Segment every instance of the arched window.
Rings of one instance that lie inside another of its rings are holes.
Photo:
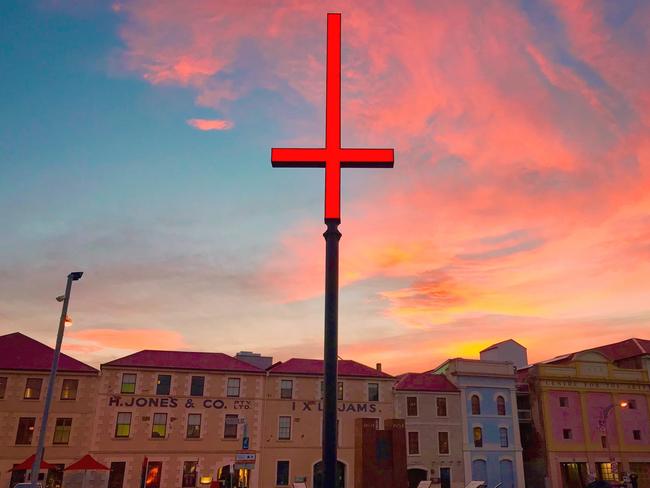
[[[471,407],[472,415],[480,415],[481,411],[480,404],[480,400],[478,396],[479,395],[473,395],[471,398]]]
[[[482,447],[483,445],[482,432],[482,428],[480,427],[474,427],[473,431],[474,441],[474,446],[477,447]]]
[[[502,415],[502,416],[506,415],[506,410],[505,401],[504,397],[500,396],[498,396],[496,400],[497,406],[497,411],[498,415]]]

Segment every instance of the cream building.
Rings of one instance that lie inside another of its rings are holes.
[[[409,487],[416,487],[419,481],[432,480],[442,488],[461,488],[465,486],[463,463],[463,436],[460,397],[460,391],[444,375],[408,373],[400,377],[395,386],[395,417],[405,419],[407,440],[407,460]]]
[[[260,461],[260,476],[264,483],[260,488],[290,486],[295,481],[305,481],[310,488],[321,488],[321,442],[323,361],[295,358],[273,366],[268,372],[264,402],[264,414]],[[354,422],[356,418],[376,418],[383,429],[384,420],[393,417],[393,377],[381,371],[381,367],[372,368],[351,360],[340,360],[338,364],[339,383],[338,388],[338,428],[339,488],[352,488],[354,484]]]
[[[29,477],[29,471],[8,472],[16,465],[35,453],[42,419],[45,395],[53,356],[53,349],[20,333],[0,336],[0,426],[0,482],[0,486],[8,487]],[[90,436],[95,418],[95,403],[98,380],[97,370],[62,353],[60,359],[46,435],[44,459],[48,462],[57,465],[59,469],[43,470],[40,475],[47,483],[47,488],[59,488],[64,480],[63,466],[69,465],[90,451]],[[82,473],[65,472],[65,486],[72,488],[80,486]]]

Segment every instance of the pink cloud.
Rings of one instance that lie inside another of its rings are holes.
[[[179,332],[163,329],[129,329],[125,330],[102,328],[100,329],[89,329],[67,332],[67,336],[78,344],[67,344],[67,348],[71,351],[87,352],[82,348],[95,351],[105,348],[127,350],[131,351],[145,349],[179,350],[188,348],[183,337]]]
[[[197,118],[187,120],[188,125],[196,128],[202,131],[211,131],[215,130],[220,131],[232,129],[233,125],[232,121],[220,119],[195,119]]]

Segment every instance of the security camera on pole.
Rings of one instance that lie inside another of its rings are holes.
[[[31,471],[31,488],[38,488],[38,476],[43,455],[44,444],[48,419],[53,393],[62,342],[65,326],[71,322],[68,317],[67,313],[71,290],[72,282],[80,280],[84,272],[71,272],[67,278],[65,295],[57,297],[57,301],[63,302],[57,337],[46,394],[43,414],[35,457]]]

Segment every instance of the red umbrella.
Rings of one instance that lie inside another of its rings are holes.
[[[65,471],[81,470],[84,472],[82,482],[82,486],[85,485],[86,474],[88,470],[111,470],[108,467],[100,463],[87,453],[82,458],[65,468]]]
[[[100,463],[91,456],[87,454],[77,461],[65,468],[65,471],[80,470],[110,470],[110,468]]]
[[[35,460],[35,453],[21,463],[15,466],[7,472],[25,470],[31,470],[33,464]],[[49,463],[42,459],[41,462],[40,469],[58,469],[58,466],[53,464]]]

